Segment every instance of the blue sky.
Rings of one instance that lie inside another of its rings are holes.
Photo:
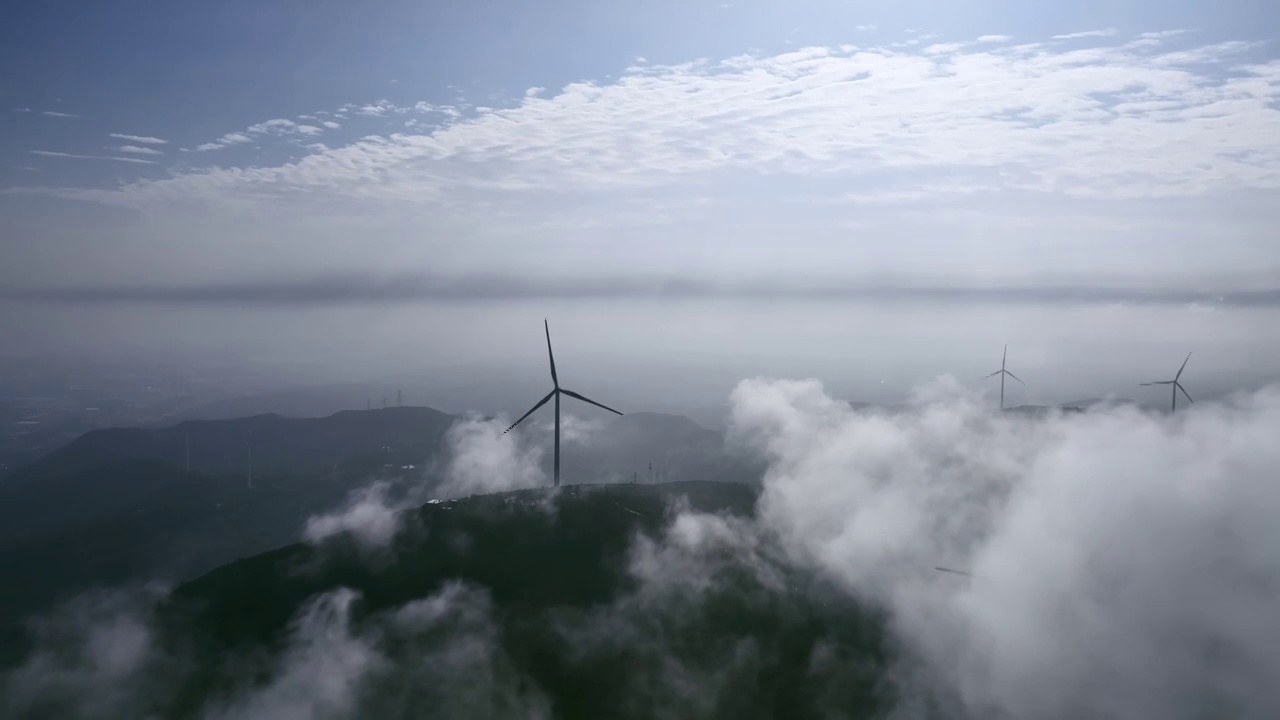
[[[918,2],[378,3],[32,3],[6,7],[0,29],[0,209],[10,226],[0,282],[12,287],[255,281],[352,273],[470,276],[528,270],[581,278],[598,274],[755,281],[765,275],[815,276],[869,283],[1268,286],[1280,267],[1271,233],[1280,178],[1276,10],[1271,3]]]

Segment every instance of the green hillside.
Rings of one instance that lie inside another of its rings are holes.
[[[161,717],[194,717],[277,683],[282,661],[299,646],[297,618],[317,596],[343,588],[359,593],[350,613],[350,635],[374,638],[384,660],[355,685],[351,717],[520,717],[536,706],[559,718],[696,717],[872,717],[888,702],[880,681],[886,658],[879,620],[810,575],[772,558],[762,579],[759,557],[750,561],[729,550],[703,560],[696,572],[675,572],[671,586],[647,586],[629,569],[628,556],[640,536],[661,543],[675,498],[686,498],[690,509],[740,517],[752,514],[756,490],[737,483],[688,482],[659,485],[577,486],[555,491],[522,491],[427,505],[410,513],[390,547],[372,553],[345,537],[321,546],[295,545],[227,565],[177,588],[156,613],[168,660],[155,668],[164,690],[151,695],[146,711]],[[464,584],[458,618],[424,630],[396,633],[390,619],[415,602],[458,586]],[[472,673],[458,636],[468,626],[468,612],[489,614],[494,627],[482,638],[496,659],[479,675]],[[56,701],[42,710],[58,714]]]

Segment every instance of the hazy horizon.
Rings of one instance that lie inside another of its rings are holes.
[[[629,409],[693,414],[704,424],[722,413],[726,397],[738,380],[755,377],[822,379],[831,392],[855,401],[901,403],[915,386],[948,374],[991,395],[999,381],[979,379],[998,368],[1003,345],[1009,344],[1009,367],[1027,384],[1006,387],[1010,404],[1052,404],[1113,395],[1161,407],[1165,389],[1139,387],[1137,383],[1170,378],[1188,352],[1194,353],[1184,383],[1198,401],[1250,390],[1280,379],[1280,338],[1264,329],[1280,325],[1280,310],[1199,305],[1063,304],[732,300],[637,301],[624,299],[590,302],[403,303],[356,306],[298,306],[235,308],[150,305],[56,306],[39,309],[47,317],[29,330],[10,327],[8,355],[66,355],[148,364],[162,361],[183,372],[270,370],[254,391],[333,383],[401,383],[435,390],[436,396],[411,399],[452,412],[516,410],[549,382],[542,322],[548,319],[565,385],[596,395],[610,395]],[[51,326],[77,330],[53,341],[42,329]]]

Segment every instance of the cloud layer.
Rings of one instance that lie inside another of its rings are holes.
[[[700,279],[855,269],[867,285],[891,275],[914,284],[1045,285],[1044,274],[1072,274],[1081,285],[1113,284],[1099,275],[1124,274],[1130,287],[1171,286],[1209,293],[1280,283],[1270,235],[1280,184],[1280,158],[1272,140],[1280,131],[1280,64],[1265,44],[1168,32],[1125,34],[1088,29],[1047,39],[985,34],[971,38],[916,35],[900,43],[846,44],[666,64],[638,62],[614,76],[508,92],[483,105],[378,100],[233,127],[175,157],[167,173],[89,187],[23,187],[6,190],[93,202],[86,212],[128,219],[84,228],[95,242],[62,239],[50,249],[19,254],[9,283],[102,283],[164,277],[195,294],[273,293],[285,297],[331,290],[280,285],[361,285],[361,278],[326,279],[333,274],[392,273],[421,268],[460,280],[478,274],[541,273],[573,277],[668,275],[677,267]],[[86,261],[69,271],[44,256],[71,245]],[[136,293],[171,294],[166,288],[139,288]]]
[[[1280,388],[1170,417],[1117,408],[1038,421],[993,414],[948,379],[917,390],[911,412],[889,416],[856,412],[826,395],[817,381],[742,382],[733,395],[733,423],[739,438],[771,459],[760,516],[795,557],[820,567],[855,595],[889,609],[909,659],[900,670],[906,698],[965,707],[973,717],[1199,717],[1206,713],[1265,718],[1280,712],[1280,696],[1269,679],[1280,671],[1280,624],[1272,610],[1280,600],[1280,536],[1271,520],[1280,510],[1280,492],[1271,481],[1280,450],[1271,439],[1280,431]],[[934,572],[935,565],[966,570],[973,578]]]
[[[983,35],[978,42],[936,42],[919,53],[885,48],[813,47],[773,56],[745,56],[673,65],[636,65],[613,83],[574,82],[554,94],[528,94],[507,108],[481,108],[464,118],[455,110],[432,132],[373,136],[278,167],[206,170],[85,195],[108,202],[147,203],[217,191],[219,195],[271,188],[273,192],[318,187],[349,197],[429,200],[470,190],[590,189],[653,186],[677,177],[727,170],[793,174],[952,173],[959,189],[1021,189],[1083,197],[1152,198],[1194,195],[1237,188],[1278,187],[1280,162],[1269,140],[1280,128],[1280,63],[1251,60],[1252,45],[1237,40],[1171,49],[1172,33],[1146,33],[1124,43],[1081,47],[1064,41],[1104,40],[1111,31],[1089,31],[1056,36],[1052,42],[1007,45],[1010,36]],[[266,135],[315,135],[321,128],[277,118],[198,147],[212,150]],[[437,107],[403,108],[386,102],[343,110],[370,117],[422,111],[440,113]]]
[[[298,280],[175,285],[126,285],[0,290],[0,299],[77,303],[152,303],[166,305],[337,305],[445,301],[556,299],[688,299],[707,298],[916,301],[949,303],[1190,305],[1260,307],[1280,306],[1280,287],[1266,286],[1253,289],[1124,288],[1119,283],[1109,286],[1027,284],[1023,286],[910,284],[902,280],[887,283],[855,274],[842,279],[819,276],[773,277],[750,281],[716,281],[685,275],[642,277],[634,273],[580,278],[532,278],[520,275],[347,275]]]

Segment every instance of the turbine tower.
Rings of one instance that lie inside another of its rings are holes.
[[[551,399],[555,399],[554,452],[554,484],[557,488],[560,483],[560,398],[562,394],[591,404],[619,415],[624,414],[570,390],[561,388],[559,384],[549,334],[549,325],[544,318],[544,328],[546,335],[551,375],[553,382],[553,387],[552,391],[503,432],[509,432]]]
[[[1189,360],[1191,354],[1190,352],[1172,381],[1160,381],[1144,383],[1139,384],[1142,386],[1167,385],[1172,385],[1171,413],[1176,412],[1176,400],[1179,389],[1190,403],[1195,403],[1179,382],[1181,376]]]
[[[1004,353],[1002,356],[1002,364],[1001,369],[990,374],[981,379],[985,379],[999,375],[1001,379],[1000,409],[1004,410],[1004,395],[1005,377],[1006,375],[1016,380],[1021,384],[1025,384],[1015,375],[1006,369],[1007,353],[1007,344],[1004,345]]]

